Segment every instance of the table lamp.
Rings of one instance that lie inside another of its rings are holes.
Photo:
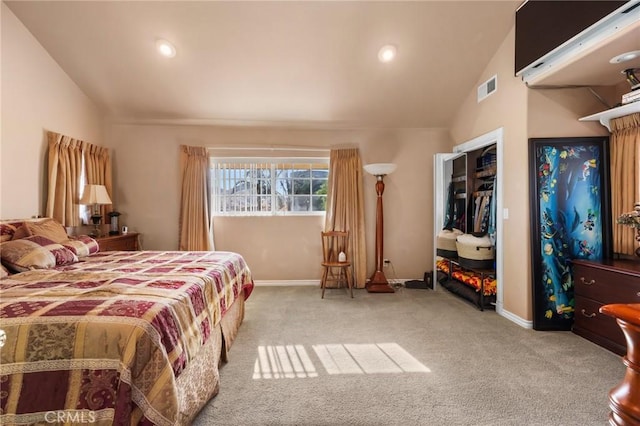
[[[90,184],[85,186],[82,197],[79,204],[84,205],[93,205],[92,210],[93,208],[91,219],[95,229],[90,236],[100,236],[100,230],[99,228],[101,217],[99,205],[113,204],[104,185],[98,185]]]

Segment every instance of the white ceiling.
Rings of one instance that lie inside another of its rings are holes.
[[[475,1],[378,2],[239,2],[133,1],[115,2],[6,1],[7,5],[73,80],[110,118],[118,120],[164,120],[224,123],[268,123],[381,128],[446,127],[465,96],[475,91],[480,74],[513,25],[515,10],[521,1]],[[178,49],[174,59],[160,57],[154,48],[157,37],[170,40]],[[390,43],[398,47],[398,57],[393,63],[378,63],[377,53],[380,46]]]

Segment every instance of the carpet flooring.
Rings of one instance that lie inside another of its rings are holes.
[[[320,289],[313,287],[256,287],[246,305],[245,320],[230,353],[230,361],[221,368],[220,392],[197,416],[193,425],[568,425],[607,425],[609,390],[620,382],[625,370],[620,357],[570,332],[541,332],[523,328],[490,311],[482,312],[445,290],[401,289],[393,294],[371,294],[358,289],[351,300],[344,289],[327,289],[324,301],[320,297]]]

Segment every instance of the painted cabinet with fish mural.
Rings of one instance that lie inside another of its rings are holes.
[[[574,281],[571,260],[575,259],[594,260],[609,258],[611,254],[611,233],[609,180],[608,137],[577,137],[573,138],[538,138],[529,140],[530,176],[533,310],[533,328],[537,330],[571,330],[574,321],[575,307]]]

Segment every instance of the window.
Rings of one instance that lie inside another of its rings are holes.
[[[219,216],[242,215],[292,215],[323,214],[326,207],[326,200],[329,158],[211,158],[212,213]]]

